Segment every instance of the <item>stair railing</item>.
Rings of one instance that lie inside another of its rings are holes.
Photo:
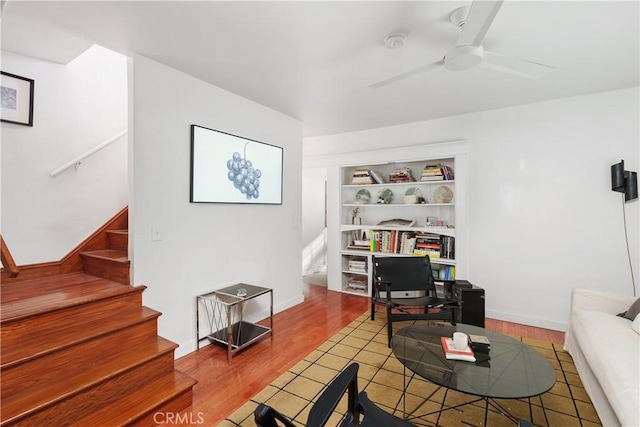
[[[123,137],[129,132],[126,128],[125,130],[110,138],[98,145],[84,153],[78,156],[59,167],[50,172],[50,176],[54,178],[61,173],[67,169],[74,167],[78,169],[83,160],[87,158]]]
[[[0,248],[1,256],[1,261],[3,266],[7,272],[9,277],[15,277],[19,275],[19,270],[11,254],[11,253],[6,244],[3,237],[0,234],[0,242],[1,250]]]

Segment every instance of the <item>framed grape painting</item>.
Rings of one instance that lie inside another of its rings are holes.
[[[254,204],[282,204],[283,149],[273,145],[196,125],[191,125],[191,148],[190,203],[231,203]]]

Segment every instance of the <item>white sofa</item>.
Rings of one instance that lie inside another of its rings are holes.
[[[574,289],[572,293],[570,319],[565,338],[564,349],[570,353],[586,391],[591,399],[603,426],[624,426],[635,427],[640,426],[640,335],[632,329],[632,321],[615,315],[627,310],[637,298],[635,297],[588,289]],[[634,322],[635,329],[640,319],[636,318]]]

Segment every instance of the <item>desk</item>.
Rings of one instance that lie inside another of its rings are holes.
[[[231,363],[233,354],[262,338],[273,335],[273,289],[242,283],[241,283],[196,296],[196,329],[197,349],[200,349],[200,341],[207,338],[214,344],[220,344],[227,347],[228,362]],[[269,327],[255,324],[244,320],[243,306],[246,301],[268,294],[270,298],[270,306]],[[200,337],[200,309],[203,309],[207,319],[208,327],[208,336]]]
[[[485,417],[484,424],[486,427],[489,404],[512,421],[518,422],[507,410],[492,399],[512,399],[527,398],[543,394],[552,388],[556,381],[556,371],[544,356],[527,345],[507,336],[469,325],[461,324],[453,325],[432,323],[434,324],[417,324],[400,329],[392,338],[392,349],[394,354],[406,369],[442,387],[479,397],[474,400],[450,407],[444,407],[444,399],[440,410],[412,417],[417,418],[483,400],[485,401]],[[446,360],[440,339],[442,336],[451,337],[455,331],[487,336],[491,344],[490,360],[477,363],[452,360]]]

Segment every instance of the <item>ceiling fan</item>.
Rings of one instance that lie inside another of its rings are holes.
[[[513,57],[486,51],[480,46],[504,0],[474,0],[470,6],[463,6],[453,11],[450,16],[450,20],[462,30],[456,45],[446,53],[442,60],[419,67],[383,80],[370,84],[370,88],[378,88],[412,76],[431,69],[443,66],[448,70],[455,71],[467,70],[477,66],[530,78],[540,78],[553,69],[553,67]]]

